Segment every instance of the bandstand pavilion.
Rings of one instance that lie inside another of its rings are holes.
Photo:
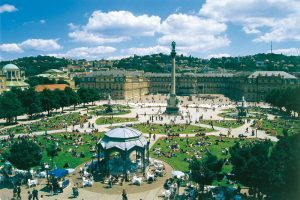
[[[123,175],[125,178],[128,172],[133,173],[138,173],[140,172],[144,174],[149,162],[149,143],[140,131],[134,129],[129,127],[123,127],[115,128],[105,133],[105,136],[97,142],[98,155],[102,155],[98,157],[98,166],[100,166],[100,170],[106,174],[119,175]]]

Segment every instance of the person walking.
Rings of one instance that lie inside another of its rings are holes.
[[[38,191],[35,187],[33,191],[32,190],[33,200],[38,200]]]
[[[13,197],[16,198],[17,196],[17,189],[16,185],[13,189]]]
[[[50,195],[53,196],[54,194],[54,187],[52,183],[49,184],[50,191]]]
[[[122,196],[122,200],[128,200],[127,195],[125,189],[123,189]]]
[[[28,193],[28,200],[32,200],[33,196],[29,190]]]
[[[21,187],[19,186],[17,186],[17,199],[21,199]]]

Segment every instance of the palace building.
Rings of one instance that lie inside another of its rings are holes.
[[[258,71],[254,72],[221,73],[176,73],[176,95],[183,95],[210,94],[223,94],[235,100],[239,100],[244,96],[247,101],[263,101],[268,93],[273,89],[300,86],[300,79],[288,73],[281,71]],[[114,99],[131,99],[137,98],[148,93],[155,94],[168,94],[171,87],[171,74],[167,73],[145,73],[142,71],[109,70],[108,70],[94,72],[88,75],[80,76],[79,79],[80,80],[79,87],[96,88],[105,99],[109,93]]]
[[[90,88],[94,88],[98,89],[102,98],[107,98],[109,94],[113,99],[134,99],[139,98],[144,95],[149,93],[148,89],[149,89],[148,81],[145,77],[143,71],[136,71],[114,70],[107,70],[103,71],[97,71],[87,75],[83,75],[79,77],[79,87]]]

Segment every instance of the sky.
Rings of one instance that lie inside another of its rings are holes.
[[[252,55],[258,53],[270,53],[272,40],[273,52],[289,55],[300,55],[300,0],[0,0],[0,60],[9,60],[25,56],[48,55],[67,58],[92,60],[99,59],[118,59],[134,55],[144,55],[158,53],[170,54],[170,42],[175,41],[178,54],[190,55],[203,58]]]

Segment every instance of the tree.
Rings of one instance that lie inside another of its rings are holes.
[[[80,103],[80,98],[76,92],[69,87],[66,87],[64,91],[68,97],[69,99],[69,106],[72,105],[74,106],[74,110],[75,110],[75,106]]]
[[[295,112],[297,112],[299,117],[300,107],[300,87],[295,87],[297,88],[292,88],[276,89],[271,91],[266,97],[266,102],[271,104],[272,106],[276,107],[281,110],[284,108],[285,108],[285,112],[290,115],[292,112],[295,116]]]
[[[59,108],[59,103],[57,98],[58,98],[51,90],[45,89],[40,93],[40,96],[43,110],[48,112],[48,116],[50,115],[50,111],[53,109],[55,109]]]
[[[22,139],[16,141],[11,147],[9,151],[10,152],[5,152],[3,153],[3,157],[13,164],[13,165],[19,169],[26,170],[30,170],[30,168],[37,166],[40,164],[42,157],[42,151],[39,145],[38,145],[34,142],[31,140],[22,138]]]
[[[197,182],[200,186],[203,195],[204,187],[205,185],[209,185],[217,178],[217,174],[221,171],[225,160],[219,159],[216,156],[209,152],[207,152],[205,157],[201,160],[194,157],[193,158],[189,166],[189,168],[191,171],[191,177],[193,181]]]
[[[294,135],[290,136],[285,136],[281,137],[272,150],[269,163],[269,174],[268,178],[269,182],[269,187],[267,192],[270,198],[270,199],[283,200],[287,199],[292,200],[299,199],[300,195],[299,186],[300,188],[300,161],[299,157],[300,153],[300,134],[299,132]]]
[[[54,84],[57,82],[53,79],[50,79],[46,77],[32,76],[34,77],[30,77],[25,81],[32,87],[34,87],[38,85],[45,84]]]
[[[86,88],[81,88],[79,89],[78,89],[77,93],[80,98],[80,99],[84,106],[85,106],[86,103],[90,102],[89,90]]]
[[[69,83],[63,79],[61,78],[55,82],[58,84],[63,84],[70,85],[70,83]]]
[[[269,140],[265,140],[267,141],[253,143],[249,143],[242,145],[240,143],[236,143],[233,147],[230,148],[231,162],[233,166],[232,173],[235,174],[235,177],[240,183],[249,187],[255,192],[255,196],[261,192],[264,192],[268,186],[268,164],[269,158],[268,156],[270,152],[270,148],[272,144]]]
[[[54,157],[58,155],[58,148],[57,146],[54,142],[52,143],[46,148],[47,154],[47,156],[51,158],[52,162],[52,168],[54,164]]]
[[[99,92],[95,89],[91,88],[93,89],[89,89],[88,91],[90,96],[90,100],[94,105],[94,102],[99,100],[100,98]]]
[[[7,123],[12,123],[14,118],[15,118],[15,121],[17,121],[17,116],[23,114],[24,108],[23,110],[21,102],[18,99],[16,94],[10,91],[6,91],[8,92],[4,92],[0,99],[0,118],[6,118]]]
[[[57,89],[52,92],[54,92],[54,96],[55,94],[57,98],[58,96],[58,100],[59,106],[62,110],[63,113],[63,108],[69,105],[69,98],[67,94],[65,93],[66,92],[58,89]]]
[[[23,91],[23,95],[22,102],[24,109],[25,107],[25,112],[32,117],[32,115],[38,113],[42,112],[42,107],[40,97],[38,93],[32,88],[30,88],[28,89]]]

